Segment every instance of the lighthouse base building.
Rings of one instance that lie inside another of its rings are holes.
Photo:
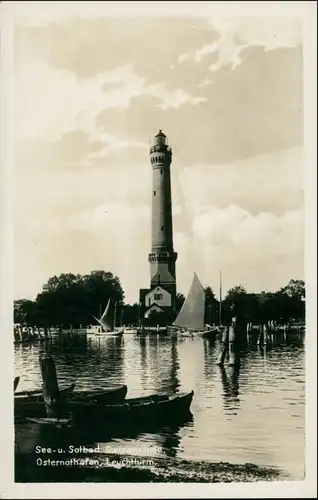
[[[154,139],[153,145],[150,149],[150,159],[152,167],[153,176],[152,199],[152,238],[151,251],[149,254],[148,259],[150,266],[150,289],[141,289],[139,298],[140,302],[141,319],[149,319],[153,316],[159,318],[162,314],[162,318],[169,322],[174,318],[176,310],[176,266],[177,254],[173,248],[172,204],[171,195],[171,180],[170,169],[172,157],[172,152],[167,143],[165,134],[160,130]]]

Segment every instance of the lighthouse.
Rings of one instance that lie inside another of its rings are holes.
[[[151,248],[148,258],[150,266],[150,288],[140,290],[140,300],[143,311],[143,316],[147,318],[153,311],[166,313],[166,317],[170,318],[175,312],[176,288],[176,267],[177,253],[174,252],[173,241],[172,205],[171,188],[171,174],[170,170],[172,159],[172,151],[168,144],[166,135],[160,130],[154,138],[153,142],[150,148],[150,161],[152,169],[152,190],[151,197],[152,203]]]

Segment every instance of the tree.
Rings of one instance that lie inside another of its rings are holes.
[[[33,325],[37,317],[37,305],[34,301],[27,299],[14,300],[14,323],[21,323],[21,324],[25,323],[29,325]]]
[[[278,322],[288,323],[292,321],[305,321],[305,285],[304,281],[300,280],[293,280],[292,278],[286,286],[281,288],[275,295],[276,303],[276,316],[278,316]]]
[[[205,324],[209,324],[216,323],[218,322],[219,308],[219,302],[216,300],[215,295],[211,287],[207,285],[204,289],[205,295]]]
[[[245,289],[242,285],[237,285],[239,286],[234,286],[233,288],[229,289],[225,298],[225,300],[230,301],[232,300],[234,302],[241,298],[242,296],[246,296],[247,295],[247,291]]]
[[[305,297],[305,282],[302,280],[297,280],[291,279],[289,282],[285,287],[281,288],[280,292],[292,297],[300,299],[304,299]]]
[[[134,303],[133,305],[126,304],[123,306],[123,310],[122,323],[125,325],[138,325],[139,323],[139,305],[138,303]]]
[[[38,314],[37,315],[38,324],[43,325],[61,325],[68,326],[71,324],[75,327],[81,324],[87,325],[93,322],[93,316],[98,316],[106,306],[108,299],[112,299],[116,305],[116,325],[121,322],[124,293],[118,277],[109,272],[97,270],[83,276],[78,274],[67,273],[51,277],[44,287],[44,291],[38,295],[36,301]]]
[[[206,299],[206,303],[208,304],[212,304],[216,299],[215,300],[215,295],[211,287],[210,286],[206,286],[204,289]]]
[[[238,317],[243,318],[246,314],[246,310],[248,295],[245,289],[242,285],[238,285],[228,290],[228,291],[223,302],[223,318],[225,322],[230,322],[232,317]]]
[[[80,274],[75,275],[71,273],[65,273],[67,274],[62,273],[59,277],[55,276],[51,277],[48,281],[44,286],[43,288],[49,291],[54,291],[64,287],[65,288],[69,288],[73,285],[81,282],[83,278]]]

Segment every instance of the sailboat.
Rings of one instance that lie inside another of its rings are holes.
[[[206,301],[204,288],[195,272],[194,274],[192,283],[186,299],[177,317],[174,322],[173,326],[181,336],[206,335],[213,332],[215,328],[205,328],[205,322],[204,324]]]
[[[92,334],[98,336],[119,336],[123,334],[124,328],[120,328],[116,329],[115,327],[116,311],[116,304],[109,298],[107,305],[103,313],[99,319],[94,316],[94,318],[100,325],[87,329],[87,334]]]

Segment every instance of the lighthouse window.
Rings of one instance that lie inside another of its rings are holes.
[[[153,192],[154,196],[156,196],[156,191]]]
[[[164,229],[164,226],[161,226],[161,231],[165,230]]]
[[[160,169],[160,173],[162,174],[163,173],[163,169]]]

